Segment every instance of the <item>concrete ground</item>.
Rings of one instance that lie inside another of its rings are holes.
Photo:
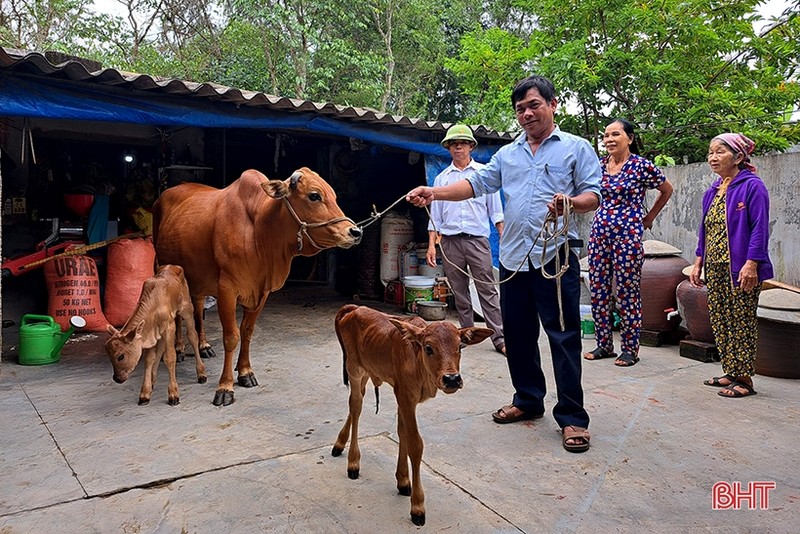
[[[361,421],[361,478],[351,481],[346,474],[346,456],[331,457],[331,447],[346,415],[348,390],[341,382],[341,353],[333,331],[333,316],[345,300],[320,288],[284,289],[271,296],[257,327],[252,360],[260,386],[249,389],[236,386],[236,403],[223,408],[211,405],[223,358],[206,359],[209,383],[196,384],[191,359],[179,365],[180,406],[167,406],[166,373],[163,366],[150,405],[137,406],[142,368],[122,386],[111,381],[111,367],[102,350],[106,335],[84,335],[65,345],[60,362],[43,366],[17,365],[13,334],[4,331],[3,363],[0,372],[0,533],[174,533],[333,532],[356,533],[427,531],[434,532],[796,532],[800,519],[800,450],[797,445],[800,392],[797,381],[756,376],[757,397],[725,400],[701,380],[721,373],[719,366],[680,357],[677,345],[642,349],[640,364],[628,369],[615,368],[611,360],[584,363],[586,403],[591,416],[592,449],[582,455],[565,452],[550,412],[539,421],[497,426],[490,413],[510,400],[512,392],[505,362],[488,341],[464,350],[462,364],[465,388],[451,396],[440,394],[417,409],[425,447],[422,473],[428,520],[423,528],[410,523],[408,498],[396,494],[394,475],[397,447],[395,405],[389,386],[382,386],[380,414],[374,414],[372,394],[368,394]],[[775,482],[767,503],[755,502],[754,509],[712,510],[712,488],[716,482],[759,482]],[[209,340],[221,351],[220,329],[214,308],[207,313]],[[547,342],[540,340],[551,390],[553,384]],[[554,392],[547,394],[548,411],[554,405]]]

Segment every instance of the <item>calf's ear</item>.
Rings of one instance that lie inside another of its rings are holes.
[[[278,199],[285,197],[289,194],[289,185],[285,181],[277,180],[269,180],[269,181],[261,183],[261,186],[267,195],[273,198]]]
[[[491,329],[475,327],[469,327],[467,328],[462,328],[459,330],[461,342],[467,345],[471,345],[479,343],[483,341],[495,332]]]
[[[410,323],[395,319],[391,318],[388,320],[402,333],[404,338],[412,341],[416,341],[419,337],[423,329],[417,326]]]
[[[118,331],[113,325],[109,324],[107,324],[107,332],[112,336],[118,333]]]

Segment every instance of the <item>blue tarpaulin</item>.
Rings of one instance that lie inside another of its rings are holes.
[[[227,103],[216,102],[200,96],[177,98],[154,93],[135,92],[127,89],[86,83],[65,83],[59,80],[0,75],[0,113],[6,116],[145,124],[159,126],[189,126],[203,128],[248,128],[285,130],[326,134],[339,137],[351,137],[375,144],[379,144],[440,157],[449,157],[449,153],[436,142],[420,140],[419,130],[354,123],[323,116],[312,112],[282,112],[251,106],[237,106]],[[499,146],[478,146],[474,155],[478,161],[486,161]]]

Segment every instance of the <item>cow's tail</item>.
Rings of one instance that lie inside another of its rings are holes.
[[[158,199],[152,206],[152,243],[154,248],[157,246],[158,232],[162,215],[161,212],[161,204]],[[154,272],[156,272],[160,266],[157,257],[154,257]]]
[[[338,310],[335,320],[335,330],[342,350],[343,362],[343,381],[344,385],[349,385],[348,375],[346,365],[347,355],[340,328],[341,321],[349,314],[359,307],[353,304],[347,304]]]

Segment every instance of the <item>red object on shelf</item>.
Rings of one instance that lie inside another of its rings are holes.
[[[94,194],[74,193],[68,193],[64,195],[65,204],[71,212],[80,217],[88,217],[94,201]]]

